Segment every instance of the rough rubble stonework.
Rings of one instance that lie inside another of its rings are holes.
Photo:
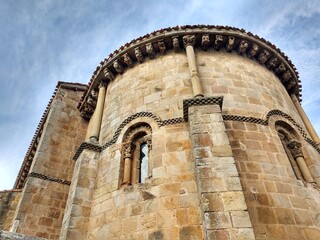
[[[271,43],[249,32],[231,27],[196,25],[162,29],[138,38],[123,46],[101,62],[87,85],[75,83],[59,82],[51,100],[40,122],[17,177],[14,189],[0,192],[0,217],[1,239],[146,239],[178,239],[265,240],[320,239],[320,157],[319,138],[301,108],[301,86],[297,71],[289,59]]]

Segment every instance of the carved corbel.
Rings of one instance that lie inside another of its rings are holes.
[[[123,56],[123,60],[126,65],[131,68],[133,65],[133,63],[128,53],[125,53]]]
[[[286,69],[286,68],[283,62],[281,62],[279,66],[275,69],[275,72],[278,74],[283,73]]]
[[[166,46],[165,45],[164,40],[160,40],[159,42],[158,40],[158,46],[161,54],[165,54],[166,50]]]
[[[275,56],[274,58],[270,59],[267,63],[267,67],[272,70],[272,69],[276,67],[278,60]]]
[[[118,73],[123,73],[124,71],[122,66],[119,62],[118,60],[115,60],[113,64],[113,66]]]
[[[257,44],[253,43],[252,47],[249,52],[248,55],[249,58],[253,58],[257,53],[259,49],[259,46]]]
[[[95,99],[90,96],[88,96],[86,103],[94,107],[95,107],[97,102],[96,99]]]
[[[195,35],[186,35],[184,36],[183,37],[183,43],[185,48],[190,45],[193,47],[194,47],[195,43]]]
[[[296,83],[292,78],[291,80],[287,82],[286,87],[289,91],[296,85]]]
[[[89,120],[91,117],[93,115],[87,112],[81,112],[81,117],[87,120]]]
[[[206,51],[209,45],[210,41],[209,34],[203,34],[202,37],[201,42],[201,46],[204,51]]]
[[[114,76],[112,72],[106,68],[105,68],[103,72],[104,72],[104,74],[105,78],[111,81],[112,80],[114,80]]]
[[[90,105],[86,103],[84,105],[84,110],[83,108],[84,112],[85,112],[89,114],[93,114],[94,110],[94,108]]]
[[[107,82],[105,81],[100,81],[98,88],[100,89],[102,87],[106,87],[107,86]]]
[[[140,63],[144,62],[144,58],[142,53],[139,47],[138,47],[134,49],[134,52],[137,59]]]
[[[286,71],[282,74],[282,78],[284,82],[285,82],[289,81],[292,77],[292,75],[288,69],[287,71]]]
[[[98,96],[98,90],[96,89],[92,89],[90,93],[90,95],[93,99],[97,100]]]
[[[258,60],[261,64],[264,64],[268,59],[270,55],[269,50],[268,52],[265,48],[259,55]]]
[[[301,143],[295,140],[291,140],[293,141],[290,141],[287,145],[289,149],[291,152],[292,156],[296,159],[298,157],[303,157],[303,154],[301,146],[302,146]]]
[[[152,44],[153,43],[147,43],[146,46],[146,51],[151,59],[153,59],[155,54],[154,51]]]
[[[234,46],[235,41],[235,37],[233,36],[228,36],[226,47],[226,51],[229,52],[231,52]]]
[[[242,40],[239,45],[238,51],[237,52],[238,54],[242,54],[245,53],[248,47],[248,42],[246,40]]]
[[[215,38],[214,46],[215,50],[219,50],[221,47],[223,43],[223,39],[224,40],[222,35],[216,35]]]
[[[177,36],[173,36],[175,37],[172,37],[173,49],[175,53],[180,52],[180,44],[179,40]]]

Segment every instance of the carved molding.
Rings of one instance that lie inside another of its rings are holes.
[[[152,113],[148,112],[140,112],[132,115],[126,118],[119,126],[115,132],[112,138],[103,145],[102,146],[86,142],[81,143],[72,160],[77,160],[81,153],[84,149],[88,149],[96,152],[100,152],[112,145],[116,142],[123,128],[132,121],[137,118],[142,117],[148,117],[154,120],[157,124],[160,127],[168,125],[184,123],[188,121],[188,109],[190,106],[205,105],[209,105],[218,104],[221,108],[223,101],[223,97],[206,97],[202,98],[196,98],[188,99],[184,100],[183,105],[183,117],[162,120],[157,116]],[[314,141],[308,137],[306,133],[300,125],[296,123],[294,119],[287,114],[279,110],[275,109],[268,112],[265,119],[263,119],[238,115],[234,115],[222,114],[223,120],[226,121],[236,121],[252,123],[268,126],[270,117],[275,116],[282,116],[293,124],[299,131],[303,137],[305,141],[315,148],[320,155],[320,149]]]
[[[48,181],[55,182],[66,185],[70,185],[71,183],[70,181],[63,179],[51,177],[46,175],[34,172],[30,172],[28,175],[28,177],[30,177],[42,179]]]
[[[212,105],[216,104],[220,106],[221,109],[222,107],[223,99],[222,95],[221,97],[199,97],[188,99],[183,100],[183,117],[186,122],[188,121],[188,110],[190,106],[208,105]]]

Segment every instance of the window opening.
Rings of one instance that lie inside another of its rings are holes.
[[[148,177],[148,144],[145,142],[140,145],[140,172],[139,181],[140,183],[144,183],[146,178]]]
[[[151,142],[151,138],[152,130],[150,126],[146,123],[139,123],[129,128],[124,136],[122,146],[122,158],[120,176],[119,183],[119,187],[131,185],[137,183],[145,183],[147,179],[151,177],[152,164],[150,162],[150,151],[152,147]]]

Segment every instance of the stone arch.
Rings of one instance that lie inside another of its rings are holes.
[[[277,133],[290,163],[293,171],[297,179],[308,182],[314,182],[313,178],[305,162],[305,154],[303,153],[302,146],[303,141],[299,134],[291,124],[285,121],[281,120],[276,120],[274,124],[275,129]]]
[[[121,149],[121,159],[120,170],[119,187],[126,186],[138,183],[144,183],[146,179],[151,177],[152,169],[152,162],[150,157],[150,153],[152,148],[152,129],[150,125],[146,122],[138,122],[131,125],[125,132],[122,138]]]

